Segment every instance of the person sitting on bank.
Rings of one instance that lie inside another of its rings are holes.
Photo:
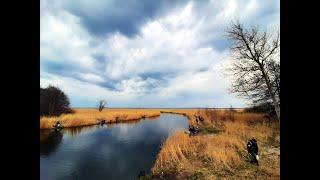
[[[101,120],[100,123],[101,127],[102,126],[105,124],[105,120]]]
[[[60,129],[62,126],[60,122],[58,120],[54,126],[53,124],[53,128],[58,129]]]
[[[190,135],[193,135],[199,132],[199,130],[195,127],[193,125],[189,125],[189,129]]]
[[[258,165],[259,165],[258,161],[259,161],[258,151],[258,147],[256,139],[253,138],[249,140],[247,144],[247,150],[249,154],[250,154],[253,159],[250,161],[257,164]]]

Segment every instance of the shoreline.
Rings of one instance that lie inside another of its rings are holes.
[[[75,108],[75,113],[67,114],[63,114],[59,116],[48,117],[46,116],[40,117],[40,130],[47,130],[52,129],[52,127],[57,121],[61,122],[64,128],[68,128],[88,126],[97,125],[99,122],[99,120],[105,120],[107,124],[124,123],[122,122],[135,121],[140,120],[144,118],[152,118],[159,117],[162,113],[175,114],[182,115],[188,118],[189,124],[195,124],[195,121],[193,115],[197,114],[201,111],[205,110],[205,108],[194,109],[190,108],[166,108],[168,109],[162,108],[158,109],[150,108],[107,108],[103,111],[99,112],[94,108]],[[228,111],[228,108],[206,108],[206,109],[213,110],[221,112]],[[89,116],[83,117],[79,112],[83,111],[93,111],[88,113]],[[128,112],[135,113],[133,117],[129,117],[133,115]],[[243,109],[238,109],[239,112],[243,111]],[[111,116],[107,115],[111,112]],[[118,114],[114,114],[116,111]],[[153,111],[151,113],[148,111]],[[102,113],[106,113],[102,115]]]
[[[152,118],[157,117],[161,115],[161,113],[178,114],[182,115],[187,117],[189,122],[192,122],[192,118],[187,114],[194,113],[199,111],[203,111],[203,109],[155,109],[143,108],[145,109],[135,108],[136,109],[130,108],[127,109],[123,108],[107,108],[100,112],[96,109],[92,108],[78,108],[73,110],[76,112],[69,114],[63,114],[59,116],[48,117],[46,116],[40,117],[40,129],[52,129],[52,126],[58,121],[62,124],[64,128],[80,127],[85,126],[89,126],[98,124],[99,120],[105,120],[107,124],[119,123],[123,122],[139,120],[145,118]],[[226,111],[226,109],[216,109],[216,111]]]
[[[182,131],[178,131],[169,136],[164,142],[158,154],[150,173],[145,176],[151,179],[205,179],[205,177],[212,179],[280,179],[280,130],[278,126],[278,122],[269,123],[264,114],[236,112],[230,117],[230,111],[204,111],[206,110],[183,112],[178,110],[170,113],[184,115],[188,118],[189,124],[196,125],[200,128],[200,133],[191,137]],[[247,161],[246,141],[253,137],[258,140],[260,156],[260,165],[256,166]],[[205,120],[200,123],[196,122],[194,115],[201,115]]]
[[[123,123],[133,121],[138,121],[144,118],[152,118],[159,117],[161,113],[178,114],[187,117],[189,124],[198,126],[200,130],[199,134],[190,137],[184,132],[178,131],[169,136],[163,143],[150,172],[145,176],[154,179],[172,178],[177,179],[186,179],[196,177],[204,177],[238,179],[264,179],[269,178],[276,179],[280,178],[280,130],[278,126],[278,122],[267,120],[263,113],[253,113],[240,111],[198,109],[107,109],[102,112],[100,112],[95,109],[76,109],[74,114],[69,114],[56,117],[46,118],[41,118],[43,127],[39,130],[51,129],[50,124],[54,124],[58,120],[66,124],[65,128],[88,126],[97,125],[98,119],[105,118],[106,124]],[[259,167],[253,165],[246,161],[246,141],[253,137],[257,139],[261,153],[261,163]],[[194,115],[201,116],[204,118],[204,122],[197,122]],[[50,128],[43,128],[46,126]]]
[[[52,129],[52,125],[54,125],[57,121],[62,122],[63,127],[66,128],[71,128],[89,126],[97,125],[99,122],[99,120],[105,120],[105,124],[113,124],[126,122],[133,121],[137,121],[146,118],[155,118],[160,116],[161,114],[159,110],[159,113],[155,113],[147,114],[149,113],[143,114],[141,113],[133,116],[124,112],[110,117],[102,115],[98,112],[95,113],[94,117],[89,118],[87,119],[76,113],[72,114],[64,114],[60,116],[56,117],[41,117],[40,120],[40,130],[47,130]],[[104,111],[104,113],[110,113],[110,109],[109,111]],[[81,109],[76,109],[76,111],[81,111]],[[92,109],[93,112],[96,109]]]

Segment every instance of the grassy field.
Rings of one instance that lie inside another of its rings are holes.
[[[190,137],[185,133],[180,131],[175,133],[167,139],[163,145],[152,170],[153,175],[153,179],[247,179],[280,179],[280,131],[278,127],[278,123],[270,121],[263,114],[253,113],[247,113],[239,111],[235,112],[231,112],[227,110],[218,110],[214,111],[206,110],[173,110],[174,113],[182,113],[189,117],[190,124],[196,124],[202,129],[202,133],[196,136]],[[246,146],[247,141],[253,137],[257,139],[260,153],[260,166],[249,163],[247,159]],[[204,117],[204,122],[197,124],[193,115],[200,115]]]
[[[52,117],[40,117],[40,129],[50,129],[58,120],[65,127],[75,127],[93,125],[98,123],[100,118],[106,120],[106,123],[111,123],[129,121],[139,120],[143,117],[147,117],[147,118],[159,116],[161,112],[175,112],[181,114],[186,114],[184,113],[193,114],[197,112],[197,110],[191,109],[129,109],[121,108],[117,109],[113,108],[112,109],[106,108],[101,112],[96,109],[82,109],[74,109],[74,114],[64,114],[60,116]],[[221,111],[223,110],[218,110]]]
[[[153,117],[160,116],[160,110],[154,109],[104,109],[101,113],[96,109],[74,109],[75,113],[71,114],[64,114],[58,117],[40,117],[40,129],[50,129],[58,120],[65,127],[74,127],[92,125],[99,123],[99,119],[102,119],[106,120],[106,123],[111,123],[128,121],[132,121],[140,119],[143,117]]]

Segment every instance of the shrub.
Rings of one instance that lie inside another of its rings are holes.
[[[261,102],[263,103],[255,104],[252,106],[246,109],[245,108],[245,112],[254,113],[264,113],[266,118],[270,120],[276,120],[276,114],[273,104],[270,102]]]
[[[71,113],[73,112],[71,108],[69,106],[70,104],[69,99],[65,93],[58,88],[53,86],[49,86],[46,88],[41,88],[40,86],[40,116],[58,116],[64,113]]]

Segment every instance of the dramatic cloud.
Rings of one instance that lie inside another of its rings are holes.
[[[114,0],[105,1],[97,0],[90,1],[86,0],[76,0],[78,1],[73,1],[61,2],[64,4],[60,4],[61,8],[62,8],[77,16],[81,17],[81,24],[91,33],[98,36],[103,36],[107,33],[111,33],[117,31],[128,36],[131,36],[139,32],[140,26],[147,21],[152,20],[160,14],[171,9],[180,4],[182,4],[187,1],[165,0],[156,1],[144,0],[128,0],[124,1]]]
[[[223,76],[221,68],[227,61],[229,57],[228,50],[229,44],[224,35],[225,30],[232,20],[239,20],[249,25],[258,25],[262,28],[272,29],[279,27],[279,1],[225,1],[219,0],[209,1],[88,1],[41,1],[40,9],[41,13],[40,57],[41,67],[41,86],[56,85],[65,91],[69,96],[73,106],[95,106],[99,99],[108,99],[110,106],[133,107],[227,107],[231,105],[240,107],[245,105],[245,101],[236,98],[228,92],[229,82],[227,77]]]

